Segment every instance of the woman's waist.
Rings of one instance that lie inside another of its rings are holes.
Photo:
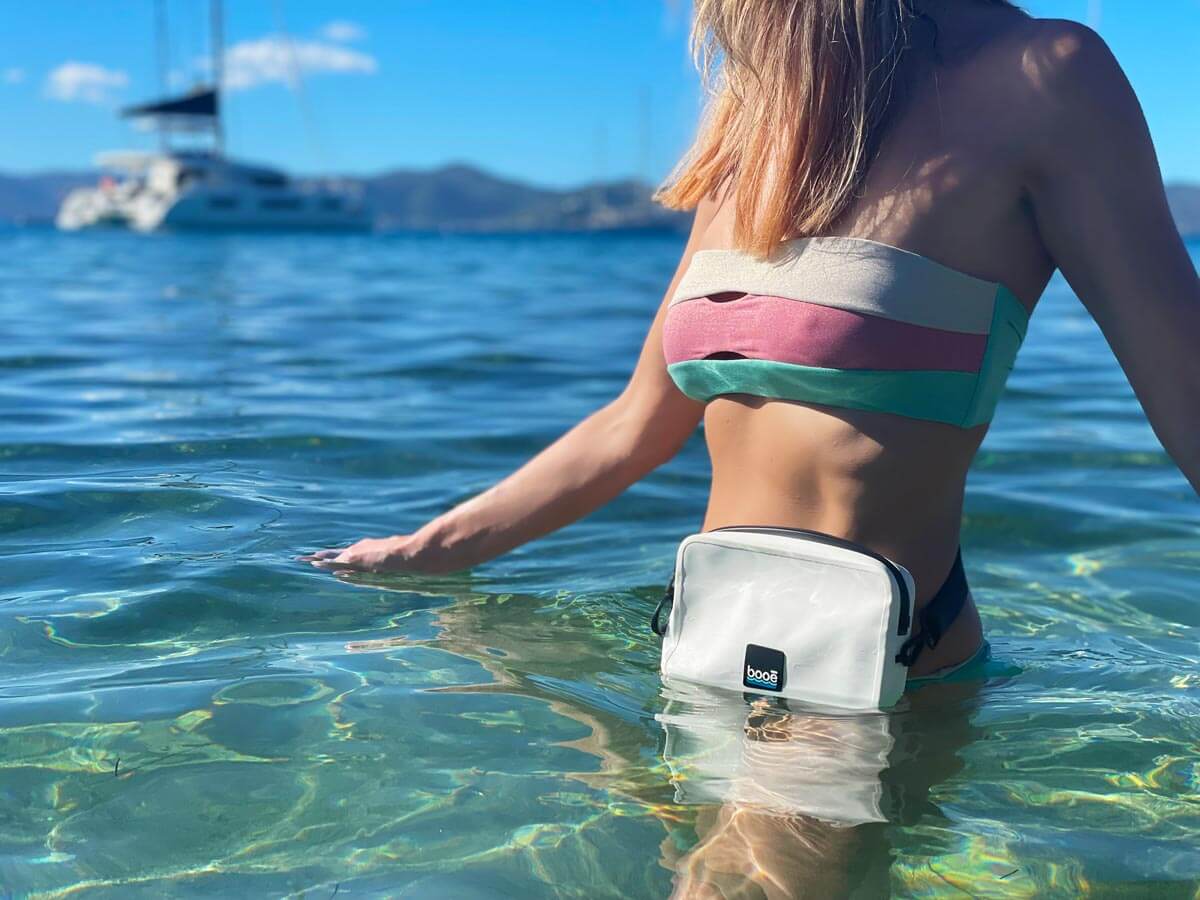
[[[715,483],[702,530],[741,525],[768,525],[816,531],[853,541],[903,566],[912,576],[916,590],[915,612],[919,615],[948,580],[959,550],[962,503],[946,501],[904,505],[887,503],[876,510],[866,503],[843,507],[835,503],[814,503],[778,494],[759,494],[749,485],[726,487]],[[962,614],[958,615],[937,646],[922,653],[911,673],[921,676],[961,661],[977,650],[983,635],[978,614],[967,587]]]
[[[815,530],[856,541],[907,567],[917,581],[918,603],[932,595],[953,562],[958,546],[966,474],[982,435],[947,426],[872,413],[858,413],[747,397],[712,400],[705,414],[705,433],[712,464],[712,484],[704,528],[749,524],[770,524]]]
[[[907,568],[916,583],[918,608],[934,594],[952,565],[959,547],[962,507],[962,486],[944,483],[927,485],[901,484],[872,487],[871,483],[839,484],[836,479],[780,481],[778,472],[724,478],[715,470],[702,530],[741,525],[767,525],[812,530],[857,542]]]
[[[722,485],[715,482],[702,529],[706,530],[737,525],[769,525],[817,531],[856,542],[907,568],[916,587],[915,612],[919,614],[944,584],[953,567],[960,543],[961,503],[944,500],[916,504],[884,503],[878,508],[862,503],[848,506],[756,491],[753,485]],[[937,646],[924,653],[912,669],[914,675],[923,675],[960,662],[976,650],[983,635],[979,618],[968,588],[964,608]]]

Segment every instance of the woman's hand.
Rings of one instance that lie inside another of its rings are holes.
[[[411,535],[400,535],[378,539],[363,539],[344,549],[325,549],[300,558],[318,568],[333,570],[350,570],[376,573],[408,571],[417,572],[428,571],[421,567]]]

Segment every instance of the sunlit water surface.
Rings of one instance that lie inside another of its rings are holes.
[[[1157,444],[1099,332],[1061,279],[1048,290],[970,481],[963,547],[995,653],[987,684],[917,692],[895,715],[846,721],[783,715],[662,694],[648,619],[680,538],[697,527],[705,501],[708,462],[699,435],[678,458],[584,521],[463,576],[347,584],[294,561],[295,554],[368,534],[401,533],[496,481],[620,390],[682,246],[676,237],[449,238],[65,235],[18,230],[0,235],[0,894],[26,896],[662,897],[691,877],[735,886],[755,866],[812,895],[1038,897],[1078,895],[1192,897],[1200,887],[1200,553],[1197,499]]]

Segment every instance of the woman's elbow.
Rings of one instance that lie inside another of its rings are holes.
[[[649,402],[644,398],[621,395],[608,408],[613,421],[614,438],[624,449],[624,457],[635,468],[648,472],[673,459],[683,448],[694,433],[703,415],[703,405],[689,399],[680,394],[676,397],[663,398],[658,402]]]

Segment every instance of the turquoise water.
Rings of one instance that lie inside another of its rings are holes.
[[[496,481],[620,389],[681,248],[675,237],[153,237],[0,232],[0,785],[0,894],[20,896],[660,897],[706,877],[733,893],[754,866],[816,896],[1195,897],[1200,889],[1200,555],[1197,499],[1160,449],[1096,328],[1060,279],[1048,290],[970,481],[963,547],[994,652],[987,684],[921,689],[894,716],[835,719],[742,708],[704,696],[664,695],[656,673],[657,645],[646,624],[679,540],[700,522],[708,462],[698,436],[677,459],[586,520],[463,576],[343,582],[294,561],[295,554],[369,534],[401,533]]]

